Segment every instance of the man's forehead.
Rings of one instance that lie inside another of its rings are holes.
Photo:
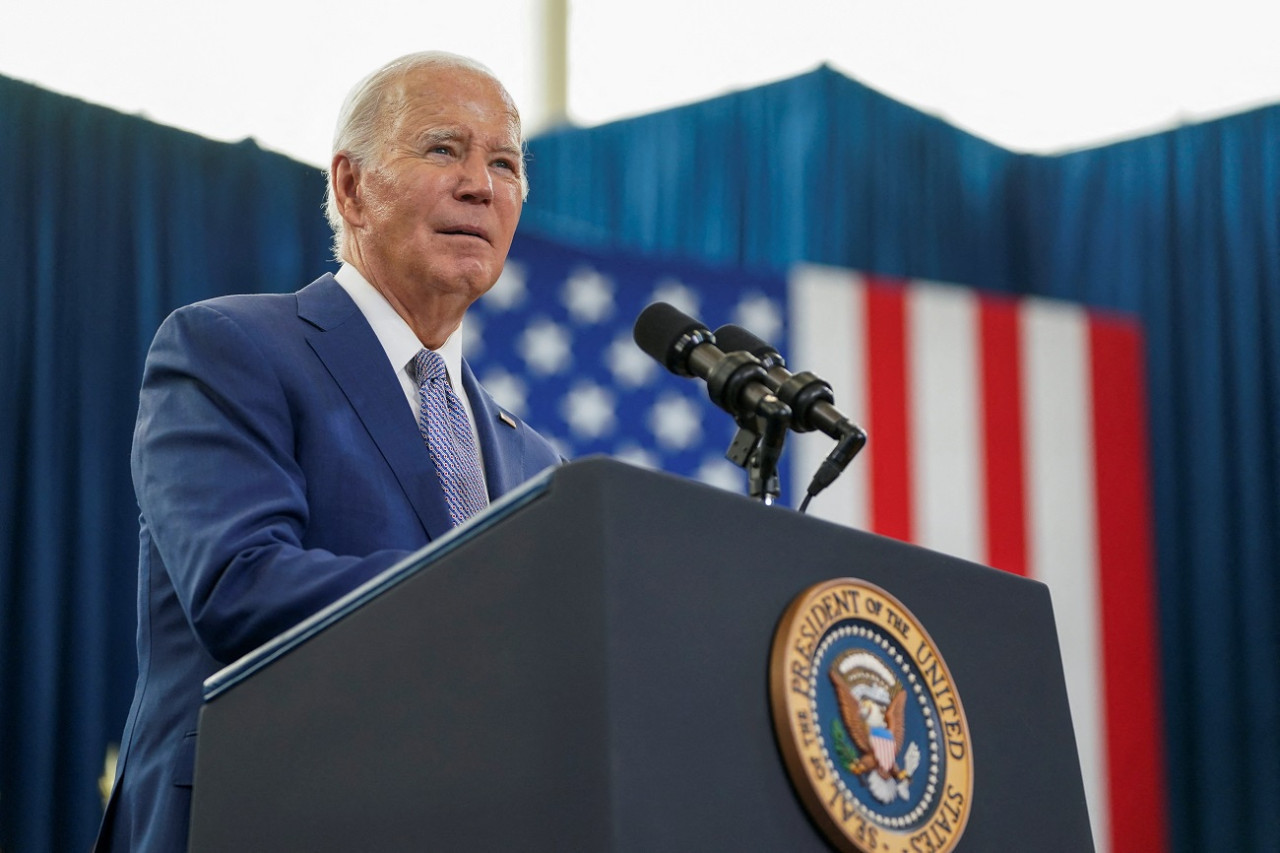
[[[411,103],[420,100],[451,100],[462,99],[476,101],[485,101],[495,109],[517,117],[518,112],[509,94],[499,81],[478,71],[461,67],[422,67],[410,71],[403,76],[396,87],[404,100]]]
[[[520,121],[518,111],[506,90],[493,78],[471,69],[452,67],[425,67],[416,69],[403,76],[393,88],[385,108],[393,126],[397,125],[415,137],[437,132],[451,138],[470,137],[472,123],[463,120],[469,114],[502,120],[504,133],[509,139],[494,143],[518,148],[520,143]]]

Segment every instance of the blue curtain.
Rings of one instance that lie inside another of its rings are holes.
[[[544,135],[530,143],[531,194],[521,226],[598,247],[632,250],[754,269],[781,270],[796,260],[806,259],[895,275],[941,278],[1005,291],[1017,289],[1023,227],[1017,185],[1024,159],[879,94],[825,67],[814,73],[697,104],[590,129],[568,129]]]
[[[0,848],[6,851],[87,850],[103,806],[97,788],[107,744],[118,740],[132,693],[136,607],[137,511],[133,502],[128,457],[143,355],[160,320],[180,304],[225,291],[293,290],[324,270],[329,236],[320,207],[324,184],[318,171],[248,145],[219,144],[0,77],[0,246],[0,649]]]
[[[597,249],[624,248],[777,270],[802,259],[888,274],[959,282],[1000,291],[1048,295],[1138,314],[1146,331],[1171,837],[1175,850],[1270,850],[1280,832],[1280,547],[1280,200],[1280,106],[1113,145],[1054,157],[1015,156],[823,68],[806,75],[700,104],[586,130],[562,130],[533,141],[527,226],[573,237]]]

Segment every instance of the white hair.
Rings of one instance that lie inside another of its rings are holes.
[[[518,110],[502,83],[487,66],[473,59],[442,51],[426,51],[406,55],[394,60],[367,76],[349,92],[340,109],[331,150],[330,165],[325,169],[326,185],[325,214],[334,234],[333,247],[335,259],[341,260],[341,245],[344,233],[344,221],[338,208],[332,185],[332,157],[344,152],[353,164],[360,166],[374,162],[381,156],[390,114],[396,105],[391,96],[394,86],[410,74],[420,69],[456,69],[469,71],[490,79],[497,85],[509,107],[519,145],[524,151],[524,139]],[[528,196],[528,183],[525,168],[520,168],[522,198]]]

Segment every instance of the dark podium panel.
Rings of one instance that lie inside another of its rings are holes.
[[[805,588],[824,579],[851,576],[882,586],[916,614],[945,657],[968,716],[975,771],[972,812],[958,851],[1083,851],[1092,845],[1049,595],[1042,584],[660,474],[596,458],[564,466],[209,681],[201,718],[191,830],[191,851],[308,851],[535,850],[564,851],[818,851],[831,849],[795,795],[778,748],[769,709],[768,667],[773,633],[786,606]]]

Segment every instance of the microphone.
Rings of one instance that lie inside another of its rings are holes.
[[[819,430],[838,441],[855,432],[862,433],[861,429],[833,406],[834,397],[830,384],[810,372],[792,373],[786,369],[785,359],[774,347],[743,327],[730,324],[719,327],[714,334],[715,340],[727,351],[744,351],[756,357],[765,368],[765,382],[792,411],[792,428],[798,432]]]
[[[776,392],[780,400],[792,410],[791,428],[799,432],[820,430],[838,442],[814,474],[799,509],[801,513],[805,512],[812,498],[832,483],[866,444],[867,434],[832,405],[834,397],[830,384],[810,372],[792,373],[786,369],[785,360],[776,349],[743,327],[728,324],[715,331],[715,338],[727,349],[745,352],[755,356],[765,368],[765,384]]]
[[[677,375],[704,378],[711,401],[734,417],[739,429],[727,457],[747,470],[750,494],[770,505],[780,492],[776,471],[792,416],[790,408],[777,397],[769,385],[765,367],[757,357],[745,351],[726,353],[717,346],[715,337],[706,326],[667,303],[659,302],[647,306],[637,318],[633,331],[634,340],[642,350]]]
[[[792,412],[779,399],[770,386],[765,367],[756,356],[744,351],[726,353],[716,345],[716,337],[706,326],[667,303],[657,302],[646,307],[637,318],[633,331],[634,340],[640,348],[673,373],[683,376],[696,376],[707,381],[708,395],[714,403],[737,418],[760,416],[775,420],[783,416],[789,419]]]

